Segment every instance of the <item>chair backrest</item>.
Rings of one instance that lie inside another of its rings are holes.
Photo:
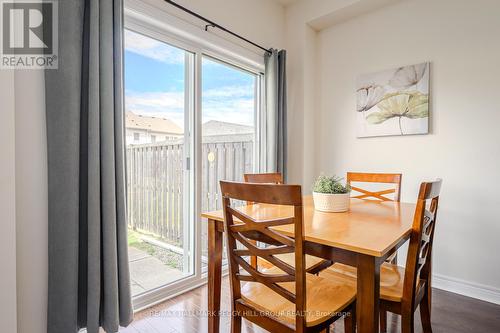
[[[442,181],[440,178],[432,182],[423,182],[420,187],[414,218],[407,259],[403,292],[403,302],[409,302],[408,306],[414,306],[416,296],[426,287],[422,282],[428,283],[430,278],[432,249],[436,222],[439,198]]]
[[[296,328],[305,326],[305,320],[306,292],[304,242],[302,195],[300,185],[284,185],[243,183],[220,181],[223,204],[225,228],[227,237],[227,248],[231,278],[231,287],[233,302],[241,298],[241,281],[247,281],[260,283],[296,305]],[[293,206],[294,216],[276,219],[264,220],[258,220],[241,212],[230,205],[233,200],[251,201],[257,204],[270,204]],[[260,271],[250,265],[245,258],[252,256],[258,256],[268,261],[281,270],[279,274]],[[294,225],[294,238],[290,237],[270,228],[282,225]],[[295,268],[277,258],[276,254],[295,253]],[[295,293],[283,288],[279,283],[295,282]],[[261,247],[252,243],[253,239],[269,246]],[[244,248],[237,246],[238,241]]]
[[[244,181],[247,183],[271,184],[283,184],[283,178],[281,173],[259,173],[255,174],[244,174]],[[247,205],[251,205],[254,203],[248,200]],[[256,264],[256,258],[255,258],[251,260]]]
[[[400,198],[401,184],[402,174],[374,173],[361,173],[347,172],[347,182],[351,187],[353,191],[360,193],[361,194],[353,196],[353,198],[365,199],[370,198],[382,201],[394,201],[399,202]],[[377,191],[372,191],[355,186],[352,185],[352,182],[371,183],[394,184],[393,188]],[[394,199],[391,199],[385,196],[386,194],[390,194],[394,192]]]
[[[284,183],[282,174],[280,173],[258,173],[256,174],[244,174],[244,181],[248,183],[274,184],[282,184]]]

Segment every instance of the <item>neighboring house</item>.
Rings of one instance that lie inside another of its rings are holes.
[[[225,142],[250,141],[254,140],[254,127],[250,126],[233,123],[212,120],[207,122],[202,125],[202,140],[204,143]]]
[[[168,141],[175,141],[183,137],[183,130],[171,120],[163,118],[138,115],[129,111],[126,114],[126,145],[137,144],[141,144],[156,143]],[[250,126],[226,122],[211,120],[202,125],[203,143],[227,142],[250,141],[254,140],[254,127]]]
[[[181,128],[172,121],[168,119],[163,118],[138,115],[130,111],[126,111],[126,145],[135,144],[141,144],[154,143],[168,141],[174,141],[183,137],[183,129]]]

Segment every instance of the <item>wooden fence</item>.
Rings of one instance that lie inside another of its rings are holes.
[[[152,234],[170,244],[182,247],[183,237],[184,164],[183,143],[178,141],[152,144],[133,145],[127,146],[127,184],[128,218],[129,227],[136,230]],[[241,141],[222,142],[214,140],[202,144],[202,211],[221,209],[220,191],[218,181],[223,179],[228,180],[242,180],[243,174],[253,170],[253,140],[242,137]],[[206,230],[202,231],[203,248],[206,248]]]

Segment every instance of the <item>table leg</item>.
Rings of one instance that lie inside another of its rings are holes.
[[[357,317],[357,323],[358,333],[370,333],[379,332],[379,303],[380,281],[380,264],[375,257],[360,254],[358,257],[357,274],[357,303],[356,307]]]
[[[208,333],[219,333],[220,319],[221,288],[222,270],[222,245],[223,233],[217,230],[217,221],[208,219],[208,224],[208,327]]]

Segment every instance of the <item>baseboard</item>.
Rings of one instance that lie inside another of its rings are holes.
[[[433,274],[432,286],[435,288],[451,292],[481,300],[500,305],[500,289],[492,287],[466,281],[438,274]]]

